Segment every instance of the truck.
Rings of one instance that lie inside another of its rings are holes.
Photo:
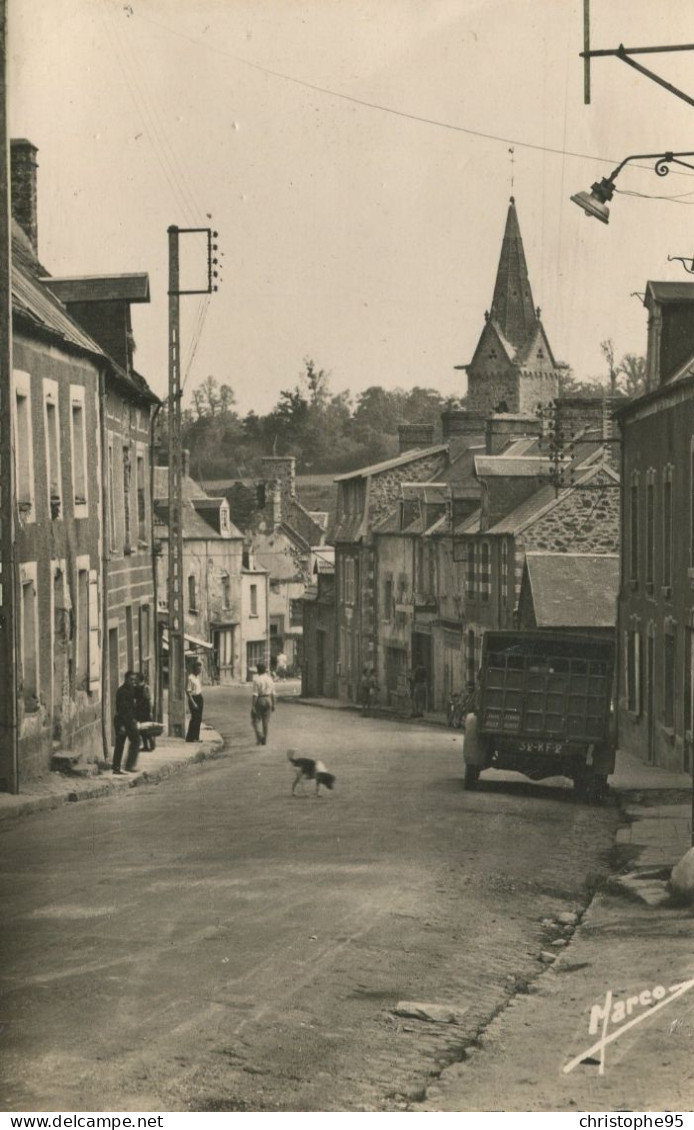
[[[489,631],[484,635],[475,706],[476,738],[464,746],[464,788],[474,790],[483,769],[517,770],[533,780],[562,775],[571,779],[580,799],[598,799],[606,793],[608,776],[614,771],[613,692],[615,657],[615,638],[577,633],[517,630],[513,631]]]

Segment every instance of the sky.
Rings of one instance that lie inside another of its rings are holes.
[[[515,197],[533,294],[555,355],[583,379],[606,374],[600,343],[612,338],[616,355],[646,352],[646,312],[640,299],[648,279],[687,280],[683,267],[667,255],[693,256],[694,170],[657,177],[651,161],[628,165],[620,174],[608,226],[586,217],[568,198],[604,176],[627,155],[694,150],[694,108],[612,56],[592,61],[592,104],[583,102],[583,0],[170,0],[9,0],[11,136],[29,138],[39,149],[39,254],[53,276],[148,271],[152,304],[133,307],[137,367],[158,395],[167,394],[168,227],[213,226],[219,233],[221,276],[215,295],[182,298],[182,341],[186,394],[209,374],[234,387],[240,411],[266,412],[298,378],[307,356],[331,374],[332,390],[426,386],[452,397],[465,393],[465,375],[454,368],[471,360],[491,299],[510,194]],[[592,48],[694,43],[694,4],[681,0],[591,0]],[[694,97],[693,53],[638,56],[640,60]],[[184,274],[192,278],[194,245],[188,243]]]

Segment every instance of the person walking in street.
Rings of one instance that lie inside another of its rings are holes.
[[[267,741],[270,713],[275,710],[275,696],[273,680],[266,670],[266,665],[262,661],[257,663],[256,674],[253,679],[252,695],[251,719],[256,738],[256,743],[265,745]]]
[[[153,718],[151,694],[144,675],[141,671],[136,677],[136,719],[138,723],[151,723]],[[156,744],[154,736],[146,731],[140,733],[142,751],[154,751]]]
[[[140,745],[140,737],[137,725],[137,677],[134,671],[126,671],[122,684],[116,692],[114,726],[116,737],[113,754],[112,769],[114,775],[122,775],[121,765],[126,739],[129,740],[128,751],[125,768],[125,772],[134,772]]]
[[[378,685],[374,670],[371,666],[364,666],[361,681],[361,697],[362,715],[367,716],[375,704],[376,696],[378,689]]]
[[[282,651],[276,656],[276,673],[278,678],[282,680],[287,678],[288,672],[288,664],[287,655]]]
[[[190,719],[185,742],[195,742],[199,741],[204,702],[202,692],[202,666],[199,660],[195,660],[191,666],[187,679],[186,692],[190,713]]]

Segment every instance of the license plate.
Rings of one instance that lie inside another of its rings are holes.
[[[562,743],[549,741],[523,741],[519,743],[518,748],[520,752],[535,753],[561,754],[564,748]]]

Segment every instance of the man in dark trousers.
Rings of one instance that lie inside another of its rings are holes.
[[[134,772],[140,745],[140,738],[136,718],[138,701],[137,696],[137,677],[134,671],[126,671],[122,685],[118,689],[116,695],[114,724],[116,735],[116,739],[114,748],[112,769],[114,774],[122,774],[121,763],[126,739],[130,739],[125,769],[126,772]]]

